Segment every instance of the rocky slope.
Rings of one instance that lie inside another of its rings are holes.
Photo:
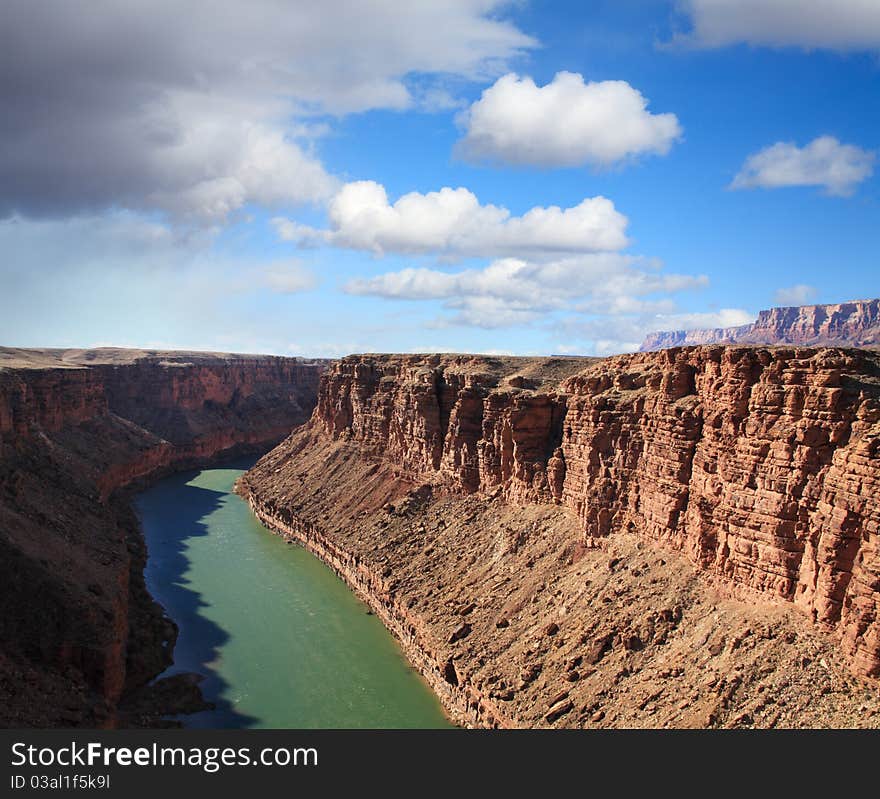
[[[835,304],[775,308],[761,311],[754,323],[736,327],[658,332],[647,335],[641,347],[641,351],[652,351],[674,347],[715,344],[735,344],[875,347],[880,345],[880,298]]]
[[[878,553],[880,458],[880,356],[863,350],[700,347],[590,361],[573,359],[509,359],[451,356],[354,356],[337,361],[323,378],[313,419],[245,474],[238,488],[269,527],[302,541],[326,560],[373,605],[458,720],[476,726],[526,726],[538,724],[640,726],[880,725],[880,626],[880,559]]]
[[[0,616],[0,726],[59,726],[140,723],[144,719],[124,717],[125,699],[137,697],[139,708],[152,706],[142,687],[169,663],[176,629],[147,594],[142,575],[146,555],[135,517],[119,489],[164,472],[228,454],[266,450],[308,417],[315,403],[321,364],[290,358],[120,351],[29,351],[0,349],[0,590],[4,611]],[[181,692],[186,701],[196,701],[196,691]]]

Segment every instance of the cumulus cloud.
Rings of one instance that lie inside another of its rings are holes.
[[[508,209],[490,204],[483,205],[467,188],[445,188],[424,194],[416,192],[409,193],[390,204],[384,186],[372,181],[359,181],[344,185],[328,204],[329,229],[316,229],[282,218],[272,220],[280,236],[303,245],[325,244],[376,253],[431,254],[454,257],[482,256],[489,257],[509,254],[612,251],[627,246],[625,231],[628,220],[604,197],[587,198],[576,206],[564,209],[554,206],[533,208],[521,216],[512,216]]]
[[[803,284],[797,284],[793,286],[777,290],[774,295],[774,302],[779,305],[786,306],[797,306],[809,303],[817,295],[817,289],[811,285]]]
[[[843,144],[831,136],[821,136],[802,148],[791,142],[779,142],[749,156],[730,186],[734,189],[755,188],[775,188],[795,186],[823,186],[829,195],[846,196],[852,194],[858,184],[871,176],[876,154],[853,145]]]
[[[755,315],[742,309],[724,308],[716,311],[668,314],[658,314],[654,320],[661,325],[654,330],[686,330],[736,327],[751,323],[755,320]]]
[[[646,259],[619,253],[597,253],[544,261],[532,261],[515,258],[499,259],[480,269],[466,269],[454,272],[423,268],[409,268],[372,277],[350,281],[344,288],[347,293],[403,300],[440,300],[446,308],[456,312],[437,321],[437,325],[459,324],[489,328],[509,326],[532,322],[547,314],[566,310],[599,311],[606,314],[649,307],[651,302],[658,302],[662,308],[671,307],[662,300],[646,301],[641,298],[699,288],[707,284],[706,277],[662,273],[657,265]]]
[[[542,312],[527,304],[513,302],[490,296],[473,296],[469,297],[449,299],[444,306],[455,313],[439,317],[428,323],[428,327],[443,328],[458,326],[482,328],[486,330],[527,326],[542,318]]]
[[[874,0],[681,0],[679,5],[692,21],[692,32],[682,38],[686,41],[702,47],[718,47],[740,43],[758,46],[817,48],[843,51],[880,49],[880,5]]]
[[[349,113],[375,108],[404,109],[420,102],[437,108],[453,101],[438,91],[414,96],[408,82],[427,75],[454,76],[462,80],[489,80],[536,42],[499,17],[503,0],[430,0],[407,4],[338,0],[292,4],[284,0],[192,0],[182,12],[180,3],[169,0],[33,2],[29,0],[6,0],[0,34],[0,215],[64,215],[118,208],[164,212],[187,221],[218,222],[248,203],[275,205],[325,201],[337,188],[308,143],[316,115]]]
[[[653,114],[647,110],[648,101],[640,92],[624,81],[585,82],[580,73],[558,72],[551,83],[540,87],[530,78],[508,73],[483,92],[481,97],[460,118],[466,134],[456,147],[457,154],[468,160],[546,167],[606,166],[643,153],[665,155],[683,131],[674,113]]]

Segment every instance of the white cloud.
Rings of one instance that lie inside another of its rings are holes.
[[[455,311],[452,315],[439,317],[429,323],[429,327],[442,328],[455,326],[476,327],[486,329],[506,328],[528,326],[540,319],[542,315],[541,311],[521,302],[506,300],[490,296],[471,296],[449,300],[445,305],[447,309]]]
[[[0,49],[0,99],[4,118],[0,130],[0,217],[90,214],[112,208],[164,212],[188,222],[219,223],[249,203],[272,206],[326,201],[337,186],[309,145],[325,121],[320,117],[374,109],[441,108],[455,102],[442,88],[448,83],[492,79],[537,43],[502,18],[505,0],[421,0],[417,3],[338,0],[311,3],[282,0],[193,0],[183,14],[176,0],[101,4],[98,12],[91,0],[67,0],[49,7],[29,0],[5,0],[3,7],[3,45]]]
[[[777,290],[774,295],[774,302],[779,305],[786,306],[797,306],[809,303],[817,294],[817,288],[806,284],[798,284],[793,286]]]
[[[650,299],[624,294],[617,294],[613,296],[599,296],[578,304],[574,309],[580,312],[592,314],[619,315],[646,314],[661,314],[674,312],[677,306],[671,298]],[[676,287],[676,281],[668,279],[674,276],[667,276],[666,283],[663,288],[668,291],[675,291],[679,288],[684,289],[697,288],[708,285],[708,280],[704,277],[693,278],[689,276],[676,276],[686,284]]]
[[[347,183],[329,203],[328,214],[330,229],[317,230],[280,217],[273,220],[280,237],[308,246],[321,243],[380,254],[388,253],[415,254],[429,253],[453,257],[481,256],[490,257],[510,254],[613,251],[625,247],[627,218],[616,210],[612,201],[600,196],[583,200],[579,205],[564,209],[555,206],[533,208],[521,216],[512,216],[506,208],[489,204],[483,206],[474,194],[465,188],[445,188],[425,194],[411,192],[390,205],[384,186],[372,181]]]
[[[651,114],[647,109],[648,100],[625,81],[585,82],[580,74],[559,71],[550,84],[538,87],[531,78],[508,74],[489,87],[461,118],[466,133],[455,149],[467,160],[547,167],[604,166],[641,154],[666,154],[683,131],[674,113]]]
[[[692,21],[692,32],[682,38],[701,47],[719,47],[739,43],[773,47],[794,46],[809,49],[819,48],[844,51],[880,49],[880,4],[874,0],[680,0],[680,6]]]
[[[653,330],[685,330],[735,327],[751,323],[755,320],[755,315],[743,309],[729,308],[724,308],[717,311],[688,313],[666,314],[659,314],[654,318],[660,326]]]
[[[568,310],[588,310],[592,313],[611,314],[654,307],[669,308],[669,302],[662,299],[648,302],[640,299],[655,294],[667,294],[703,287],[708,283],[705,276],[662,274],[654,263],[638,257],[616,253],[597,253],[546,261],[530,261],[514,258],[499,259],[480,269],[469,269],[453,272],[422,268],[410,268],[350,282],[343,288],[347,293],[408,300],[441,300],[446,308],[456,312],[437,321],[438,325],[459,324],[483,327],[502,327],[533,322],[548,314]]]
[[[833,136],[821,136],[802,148],[791,142],[779,142],[749,156],[730,186],[735,189],[750,188],[774,188],[794,186],[823,186],[830,195],[845,196],[852,194],[857,184],[867,179],[872,173],[876,154],[853,145],[842,144]]]

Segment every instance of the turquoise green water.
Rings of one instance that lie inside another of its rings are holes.
[[[247,463],[169,477],[139,495],[136,502],[150,553],[145,573],[148,589],[180,627],[174,665],[165,675],[183,671],[204,674],[203,693],[218,709],[182,718],[188,727],[346,728],[419,728],[448,726],[438,702],[419,675],[409,666],[396,642],[381,623],[329,568],[307,551],[270,533],[257,521],[246,504],[230,490]]]

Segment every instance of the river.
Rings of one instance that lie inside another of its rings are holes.
[[[163,676],[192,671],[206,676],[201,685],[205,697],[218,705],[216,710],[181,717],[187,727],[350,728],[426,728],[449,727],[436,697],[405,659],[399,645],[381,623],[329,568],[299,545],[291,545],[261,526],[244,501],[231,492],[233,483],[252,462],[240,461],[222,467],[178,474],[162,480],[138,495],[135,502],[150,552],[145,572],[148,589],[180,628],[173,665]]]

